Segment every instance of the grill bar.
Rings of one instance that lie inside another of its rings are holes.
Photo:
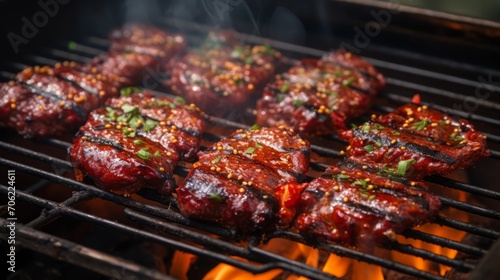
[[[331,279],[331,275],[327,275],[319,270],[265,251],[250,244],[247,249],[191,230],[182,226],[193,227],[223,237],[234,238],[234,232],[203,222],[186,219],[175,210],[175,201],[171,199],[163,199],[153,192],[146,190],[138,192],[142,197],[169,205],[167,210],[111,194],[90,185],[77,182],[68,178],[9,160],[0,158],[0,164],[77,190],[70,198],[61,203],[52,202],[21,192],[16,193],[19,198],[49,210],[26,225],[39,228],[62,216],[70,216],[96,224],[117,229],[171,247],[202,256],[207,256],[254,273],[264,272],[278,267],[308,277],[319,279]],[[182,243],[148,232],[136,229],[90,215],[71,208],[76,203],[95,198],[101,198],[128,207],[124,213],[129,219],[163,232],[201,245],[205,248],[261,262],[263,260],[270,263],[257,266],[235,260],[223,254],[219,254]],[[93,36],[87,36],[80,40],[83,44],[77,43],[74,49],[78,54],[64,49],[66,42],[61,42],[55,47],[46,47],[36,51],[42,55],[20,55],[19,60],[41,64],[56,64],[60,59],[88,62],[91,58],[109,46],[108,40]],[[326,251],[380,266],[424,279],[444,279],[439,276],[369,254],[363,253],[334,244],[322,243],[317,246]],[[482,86],[479,82],[454,76],[371,58],[366,58],[376,66],[385,69],[472,88]],[[407,230],[401,235],[411,238],[453,249],[478,256],[484,255],[486,250],[415,230]],[[394,242],[391,248],[410,255],[420,257],[461,270],[471,270],[476,266],[455,260],[404,244]],[[420,91],[462,102],[465,95],[431,86],[427,86],[389,76],[387,80],[390,86],[412,91]],[[0,147],[7,151],[70,170],[72,167],[70,162],[1,141]],[[493,239],[500,238],[499,232],[438,215],[435,223]],[[500,200],[500,193],[434,175],[427,180],[444,186],[495,199]],[[243,36],[247,42],[261,44],[265,43],[283,50],[310,56],[321,56],[324,51],[248,35]],[[442,204],[467,212],[499,220],[500,212],[440,196]],[[496,126],[500,124],[498,119],[470,112],[465,112],[438,105],[431,106],[458,116]],[[278,237],[285,238],[306,244],[311,243],[298,234],[288,231],[281,231],[264,236],[265,240]],[[246,124],[230,121],[220,118],[210,117],[210,124],[229,128],[248,128]],[[321,146],[313,145],[312,150],[319,155],[328,157],[341,158],[339,151]],[[410,98],[395,93],[385,92],[379,96],[387,100],[400,103],[410,102]],[[478,101],[480,108],[499,110],[500,104],[482,99]],[[62,149],[67,149],[71,144],[54,138],[43,142]],[[216,141],[223,136],[207,132],[204,139],[210,142]],[[205,32],[210,30],[205,26],[195,26],[191,23],[183,22],[184,26]],[[185,176],[190,168],[180,165],[175,171],[176,175]],[[17,61],[7,64],[7,68],[16,68],[20,70],[27,65]],[[491,142],[500,143],[500,135],[485,133]],[[318,162],[312,162],[311,167],[319,171],[324,170],[325,164]],[[378,105],[373,109],[383,112],[393,111],[391,107]],[[8,79],[15,75],[7,71],[0,71],[0,76]],[[343,143],[337,136],[326,136],[325,139]],[[491,150],[492,158],[500,159],[500,151]],[[496,92],[500,92],[500,87],[492,85],[491,89]],[[110,270],[97,272],[110,276]],[[6,193],[6,186],[1,186],[0,192]],[[166,95],[159,91],[155,94]],[[143,279],[147,274],[141,273]]]
[[[147,279],[164,280],[172,280],[175,279],[157,271],[140,266],[126,260],[88,248],[55,236],[36,231],[29,227],[17,224],[16,227],[16,241],[23,246],[44,254],[56,259],[71,263],[100,273],[116,279],[143,279],[147,276]],[[5,226],[9,223],[6,219],[0,218],[1,234],[6,236],[8,228]]]

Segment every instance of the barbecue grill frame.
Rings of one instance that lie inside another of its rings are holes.
[[[224,241],[209,238],[205,235],[189,231],[189,227],[202,228],[207,232],[231,239],[232,233],[228,230],[201,222],[187,219],[172,209],[160,208],[108,193],[91,185],[78,182],[59,175],[28,166],[22,163],[0,158],[0,165],[55,182],[77,190],[70,198],[63,202],[59,203],[31,195],[27,192],[17,191],[16,198],[44,208],[49,209],[27,225],[20,227],[17,236],[26,247],[78,265],[85,261],[93,261],[87,268],[111,277],[119,275],[116,270],[122,262],[124,275],[157,279],[170,279],[166,276],[158,274],[154,271],[99,252],[91,252],[99,254],[113,265],[108,268],[98,259],[92,259],[87,248],[82,251],[70,248],[82,248],[74,243],[30,228],[38,228],[61,216],[67,216],[103,226],[125,231],[129,234],[157,242],[164,245],[202,256],[206,256],[255,273],[267,271],[276,268],[282,268],[291,272],[316,279],[332,279],[327,275],[298,262],[284,259],[255,247],[260,240],[252,240],[247,248],[238,246]],[[164,231],[195,243],[200,243],[206,247],[221,250],[226,254],[221,254],[143,230],[140,230],[84,213],[71,207],[77,203],[92,198],[100,198],[128,207],[125,211],[126,216],[142,225],[147,225],[161,232]],[[334,244],[315,244],[323,250],[381,266],[410,275],[427,279],[442,279],[442,278],[401,264]],[[485,261],[496,252],[490,252],[486,255],[486,250],[420,232],[414,229],[403,232],[404,236],[415,238],[473,254],[486,256]],[[50,48],[49,58],[28,54],[25,59],[38,63],[52,63],[60,58],[84,61],[101,49],[79,44],[82,48],[78,54],[72,53],[60,48]],[[12,144],[0,141],[0,147],[11,153],[21,155],[65,168],[72,168],[67,161]],[[427,180],[452,188],[495,199],[500,201],[500,193],[434,175]],[[448,218],[438,217],[435,222],[489,238],[500,240],[500,232],[476,226]],[[308,56],[317,56],[324,51],[266,39],[257,36],[245,35],[244,39],[250,43],[268,43],[276,47]],[[474,268],[461,260],[451,260],[423,250],[395,242],[393,249],[436,260],[440,263],[450,264],[455,268]],[[446,198],[440,197],[443,204],[498,220],[500,216],[499,212]],[[493,125],[500,125],[500,121],[477,114],[470,114],[432,104],[439,109],[445,109],[449,112],[476,121],[487,122]],[[282,237],[304,243],[309,242],[298,234],[286,231],[279,231],[264,237],[266,239]],[[171,20],[162,24],[169,26],[181,23],[185,27],[205,32],[211,28],[206,25],[198,25],[188,22]],[[340,151],[313,145],[313,151],[324,156],[340,158]],[[245,128],[243,124],[212,117],[211,122],[219,126],[234,128]],[[232,259],[227,254],[242,256],[250,260],[259,261],[275,260],[273,262],[261,265],[254,265]],[[70,144],[61,140],[51,139],[45,143],[65,150]],[[384,97],[397,102],[408,102],[409,98],[386,92]],[[370,59],[376,66],[399,67],[404,65],[392,65],[389,61]],[[384,113],[392,110],[391,106],[379,105],[373,108]],[[187,169],[179,166],[174,173],[183,176],[187,175]],[[105,44],[106,41],[98,37],[86,38],[95,43]],[[496,143],[500,142],[500,135],[488,134],[489,139]],[[319,170],[324,169],[326,165],[315,162],[310,167]],[[139,193],[144,197],[155,201],[150,193],[144,191]],[[433,93],[440,96],[451,94],[437,89]],[[491,156],[496,159],[500,159],[500,153],[494,149]],[[494,108],[499,104],[486,101],[482,104]],[[401,81],[388,79],[388,84],[399,85]],[[7,194],[7,188],[2,185],[0,193]],[[207,135],[212,141],[221,135]],[[5,227],[2,226],[1,238],[5,238]],[[21,63],[10,65],[16,68],[25,66]],[[0,73],[6,79],[9,73],[4,71]],[[456,94],[453,98],[460,99],[464,95]],[[465,22],[462,24],[477,24],[477,22]],[[478,86],[479,83],[472,82],[470,86]],[[339,141],[338,137],[332,137],[332,141]],[[51,249],[47,249],[43,244],[49,244]],[[4,224],[6,220],[1,218],[0,224]],[[424,76],[430,73],[418,72]],[[497,243],[492,249],[499,247]],[[87,58],[81,53],[87,53]],[[416,68],[407,71],[420,70]]]

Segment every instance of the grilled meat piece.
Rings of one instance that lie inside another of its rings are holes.
[[[423,106],[408,104],[397,109],[392,113],[374,118],[370,121],[354,129],[343,132],[341,136],[349,141],[348,157],[352,160],[381,169],[386,174],[396,176],[404,176],[409,178],[418,179],[430,174],[446,174],[458,168],[465,168],[471,166],[476,160],[489,155],[486,144],[485,136],[479,132],[466,120],[457,121],[442,112]]]
[[[51,69],[53,74],[63,79],[72,83],[93,95],[99,95],[100,104],[102,104],[109,98],[118,96],[118,89],[116,85],[119,84],[119,77],[110,77],[97,73],[97,69],[91,69],[90,73],[82,72],[82,65],[72,62],[64,61],[66,62],[58,63]]]
[[[58,135],[64,132],[76,130],[85,120],[80,108],[73,102],[67,102],[67,98],[62,98],[51,93],[47,92],[26,84],[11,81],[8,83],[0,84],[0,124],[14,129],[26,137],[44,137]]]
[[[322,176],[308,183],[300,198],[295,205],[298,209],[299,214],[294,224],[300,233],[311,238],[318,238],[343,245],[357,247],[364,251],[370,251],[376,243],[383,244],[395,238],[395,234],[429,220],[437,214],[441,204],[438,198],[428,193],[422,183],[403,180],[396,181],[361,168],[348,162],[344,162],[337,167],[329,167]]]
[[[162,195],[170,195],[175,185],[173,177],[173,171],[180,158],[191,159],[197,150],[205,124],[202,118],[203,114],[196,106],[185,105],[181,102],[162,97],[152,97],[148,94],[134,94],[130,96],[110,99],[105,108],[99,108],[92,112],[87,122],[80,130],[69,152],[78,179],[82,179],[84,174],[93,179],[95,183],[111,192],[127,196],[142,188],[148,188],[157,189]]]
[[[121,87],[141,84],[144,78],[150,73],[155,73],[158,61],[152,56],[146,54],[134,53],[122,53],[114,51],[110,51],[107,53],[96,57],[88,64],[82,66],[81,71],[88,73],[98,73],[106,77],[112,81],[117,81],[116,86]]]
[[[257,124],[268,126],[279,126],[283,125],[293,128],[301,134],[311,136],[318,134],[332,134],[338,129],[345,129],[345,122],[353,117],[360,115],[368,110],[371,106],[376,94],[385,86],[385,80],[373,67],[360,58],[350,54],[337,51],[325,55],[321,60],[315,59],[304,59],[294,66],[286,73],[277,76],[276,80],[266,86],[263,97],[257,102]]]
[[[183,57],[172,59],[166,67],[171,76],[165,83],[174,92],[184,97],[190,102],[194,103],[207,112],[214,114],[227,116],[232,113],[236,113],[253,102],[253,98],[260,92],[265,84],[274,74],[281,61],[281,54],[267,46],[246,46],[236,45],[231,48],[225,47],[210,49],[201,48],[190,53]]]
[[[128,110],[135,110],[129,106],[138,108],[143,116],[159,122],[159,126],[148,131],[147,137],[161,144],[168,150],[172,149],[179,154],[182,160],[186,161],[190,161],[194,160],[199,149],[201,138],[206,126],[205,120],[206,116],[200,109],[193,104],[186,105],[184,100],[178,97],[173,100],[163,97],[154,97],[149,94],[132,94],[129,96],[124,96],[110,99],[106,102],[108,115],[118,108],[122,108],[126,103]]]
[[[122,52],[129,52],[145,54],[164,60],[168,60],[174,55],[181,53],[186,49],[186,40],[184,36],[179,34],[171,34],[166,31],[153,26],[140,24],[127,24],[122,27],[111,32],[109,36],[109,40],[111,43],[110,49]]]
[[[209,149],[198,154],[199,161],[194,164],[184,182],[177,190],[178,203],[181,213],[188,217],[210,221],[232,229],[244,235],[268,230],[276,226],[279,221],[281,199],[278,195],[282,192],[276,193],[277,187],[283,184],[295,184],[303,179],[308,169],[309,159],[309,144],[293,132],[276,128],[254,128],[247,130],[238,130],[230,137],[212,145]]]
[[[65,62],[54,67],[42,66],[28,67],[16,75],[16,80],[2,86],[3,96],[1,105],[3,109],[0,119],[3,124],[15,129],[20,133],[28,137],[38,136],[42,137],[59,135],[65,132],[72,132],[84,123],[89,112],[103,104],[105,99],[117,95],[118,91],[116,87],[110,83],[106,77],[96,74],[83,73],[78,70],[80,66],[73,62]],[[14,88],[9,89],[9,85]]]

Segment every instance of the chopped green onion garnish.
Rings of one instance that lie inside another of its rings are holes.
[[[157,150],[154,154],[154,156],[159,157],[161,156],[161,153],[158,151]]]
[[[217,156],[213,161],[215,163],[219,163],[221,159],[221,156]]]
[[[409,170],[410,166],[416,162],[416,160],[412,158],[411,159],[405,160],[400,161],[398,164],[397,170],[397,174],[400,176],[405,176],[406,172]]]
[[[353,129],[357,129],[359,127],[355,124],[351,124],[351,126]]]
[[[216,201],[220,203],[224,202],[223,201],[221,197],[222,196],[220,196],[216,194],[210,193],[209,196]]]
[[[283,101],[286,96],[286,95],[282,93],[278,93],[276,96],[276,100],[279,102]]]
[[[350,177],[349,175],[343,174],[338,174],[333,176],[336,177],[338,179],[344,180],[345,179],[349,179]]]
[[[151,153],[146,150],[149,148],[143,148],[141,149],[136,153],[138,157],[144,160],[148,160],[152,155]]]
[[[338,77],[342,77],[343,75],[342,71],[339,70],[335,70],[333,73],[334,75]]]
[[[430,124],[432,122],[427,118],[425,118],[420,121],[415,122],[412,124],[412,128],[415,128],[419,131],[423,130],[426,126]]]
[[[125,87],[120,89],[120,95],[126,97],[130,96],[135,93],[139,93],[143,91],[139,88],[135,87]]]
[[[382,143],[378,141],[376,142],[375,143],[377,147],[382,147]]]
[[[369,145],[364,146],[364,148],[368,153],[373,152],[374,148],[375,147],[371,144]]]
[[[374,200],[376,197],[376,195],[372,195],[368,197],[368,200]]]
[[[359,179],[355,181],[351,184],[354,185],[359,185],[362,187],[360,188],[366,189],[367,187],[368,182],[367,181],[362,179]]]
[[[255,142],[255,147],[259,149],[262,149],[264,147],[261,145],[257,142]]]
[[[304,103],[305,102],[299,99],[294,99],[293,103],[295,107],[296,108],[297,108],[303,105]]]
[[[450,135],[450,139],[451,139],[458,142],[459,141],[461,141],[465,139],[459,134],[455,132]]]
[[[346,87],[351,85],[354,80],[354,77],[351,77],[347,79],[342,82],[343,86],[347,86]]]
[[[144,122],[143,130],[146,132],[148,132],[154,128],[159,124],[159,122],[155,120],[150,119],[146,119]]]
[[[244,153],[249,154],[253,154],[255,150],[255,148],[254,147],[250,147],[246,149]]]
[[[137,139],[133,141],[135,143],[133,144],[139,145],[143,145],[144,143],[142,140],[138,139]]]
[[[327,95],[334,96],[338,96],[339,95],[338,92],[334,92],[328,91],[324,93]]]
[[[252,131],[260,129],[260,126],[256,124],[253,125],[248,129]]]
[[[139,112],[139,108],[135,106],[133,106],[129,104],[125,104],[120,108],[124,111],[123,112],[128,114],[129,113],[134,114],[132,113],[137,113]]]
[[[183,98],[179,96],[178,96],[174,98],[174,102],[180,104],[184,105],[186,104],[186,100]]]
[[[290,90],[290,85],[288,84],[283,84],[281,87],[281,92],[283,93],[288,92],[289,88]]]
[[[123,134],[129,137],[135,137],[136,135],[136,130],[132,128],[127,127],[123,127],[122,130]]]
[[[400,132],[396,131],[392,131],[392,134],[396,135],[400,135]]]
[[[380,130],[384,129],[384,126],[378,124],[374,124],[373,123],[372,128],[376,130]]]
[[[363,124],[362,128],[361,128],[363,132],[368,133],[370,132],[370,126],[368,122],[367,122]]]

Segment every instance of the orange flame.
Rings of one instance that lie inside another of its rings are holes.
[[[360,262],[352,259],[331,254],[326,258],[321,256],[321,252],[315,249],[302,244],[282,239],[274,239],[262,248],[269,252],[275,253],[290,259],[300,261],[312,267],[319,268],[323,271],[336,277],[351,279],[367,279],[384,280],[382,269],[380,266]],[[434,263],[415,256],[405,254],[395,251],[391,251],[376,249],[375,254],[421,270],[443,276],[451,269],[450,267]],[[219,264],[202,279],[206,280],[239,279],[258,279],[263,280],[272,279],[281,275],[283,271],[278,269],[255,275],[243,270],[238,269],[226,264]],[[398,234],[397,241],[404,244],[409,244],[414,247],[429,251],[435,254],[444,256],[453,259],[456,255],[458,251],[424,242],[420,240],[408,239]],[[466,233],[461,231],[435,224],[425,224],[417,229],[420,231],[452,240],[461,241]],[[439,214],[445,217],[449,217],[466,222],[472,218],[467,213],[451,208],[444,208]],[[468,197],[466,193],[459,191],[452,191],[446,195],[461,201],[467,201]],[[295,275],[290,275],[285,278],[288,280],[303,280],[307,278]]]

